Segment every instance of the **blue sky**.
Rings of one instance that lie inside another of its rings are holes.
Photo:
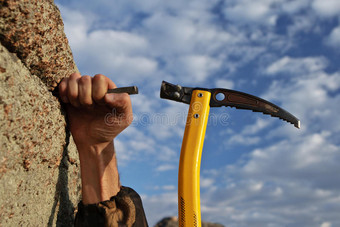
[[[249,111],[226,108],[211,109],[211,118],[207,130],[201,166],[201,203],[203,220],[222,223],[227,226],[266,226],[270,227],[293,226],[318,226],[323,227],[340,226],[340,137],[340,70],[339,66],[340,48],[340,0],[198,0],[194,1],[118,0],[78,1],[55,0],[64,19],[66,33],[78,67],[82,74],[93,75],[99,73],[109,76],[118,86],[138,85],[140,91],[139,95],[132,97],[135,119],[132,125],[118,137],[115,143],[118,156],[122,183],[133,188],[141,194],[150,226],[163,217],[177,215],[177,171],[181,144],[188,105],[159,99],[159,89],[162,80],[191,87],[221,87],[238,90],[264,98],[284,108],[300,119],[302,128],[298,130],[292,125],[278,119]]]

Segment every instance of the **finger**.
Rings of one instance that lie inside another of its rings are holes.
[[[81,106],[80,105],[78,98],[79,93],[78,90],[78,81],[81,77],[82,76],[78,73],[74,73],[69,77],[68,82],[67,95],[70,102],[73,106],[77,107]]]
[[[60,83],[58,88],[59,90],[59,96],[64,103],[69,103],[69,101],[67,97],[67,92],[68,78],[64,78]]]
[[[88,106],[88,107],[92,105],[93,104],[92,95],[92,80],[90,76],[85,75],[80,78],[78,82],[78,99],[81,105]]]
[[[108,83],[108,89],[112,89],[117,88],[116,84],[111,80],[108,78],[107,77]]]
[[[105,102],[104,97],[107,92],[108,89],[112,89],[116,87],[114,83],[108,78],[105,76],[101,74],[96,74],[98,75],[95,75],[92,81],[92,98],[94,101],[95,102],[99,104],[105,104]]]

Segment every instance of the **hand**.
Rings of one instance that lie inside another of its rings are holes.
[[[82,76],[78,73],[74,73],[69,78],[65,78],[59,85],[59,93],[63,102],[68,104],[67,109],[70,130],[77,145],[82,145],[89,146],[101,144],[105,145],[109,143],[132,122],[132,110],[130,98],[128,94],[106,94],[108,89],[113,89],[117,87],[110,79],[103,75],[99,74],[95,75],[92,79],[90,76]]]
[[[78,150],[81,168],[82,190],[82,199],[84,204],[99,203],[97,202],[108,200],[119,192],[120,188],[119,176],[117,166],[115,152],[113,143],[113,139],[132,122],[132,110],[130,98],[128,94],[106,94],[108,89],[113,89],[117,87],[111,80],[103,75],[98,74],[92,78],[89,76],[82,76],[77,73],[73,73],[69,78],[65,78],[59,85],[59,95],[63,102],[67,104],[67,111],[69,127]]]

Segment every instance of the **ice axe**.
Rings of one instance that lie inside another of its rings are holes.
[[[184,87],[163,81],[161,87],[160,96],[161,98],[189,104],[189,108],[182,145],[179,164],[178,187],[178,203],[179,227],[201,227],[200,197],[200,174],[201,156],[210,107],[216,107],[227,106],[242,109],[246,109],[271,115],[273,117],[277,117],[294,125],[295,127],[300,128],[300,121],[293,115],[281,108],[267,101],[255,96],[241,92],[227,89],[219,88],[214,89],[200,88]],[[222,98],[217,97],[222,96]]]

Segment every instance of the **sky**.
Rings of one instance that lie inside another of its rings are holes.
[[[65,29],[77,66],[83,75],[103,74],[109,77],[119,86],[138,85],[140,94],[131,97],[134,113],[134,122],[115,141],[120,175],[122,184],[134,188],[142,197],[150,227],[164,216],[177,216],[177,179],[179,158],[188,105],[158,98],[162,80],[188,87],[225,88],[245,92],[265,99],[285,109],[301,120],[301,130],[279,119],[251,111],[228,108],[211,108],[202,156],[201,173],[201,198],[202,220],[220,223],[232,227],[260,226],[277,227],[295,227],[308,226],[329,227],[340,226],[340,73],[339,61],[340,53],[340,0],[173,0],[169,1],[153,0],[56,0],[64,21]]]

